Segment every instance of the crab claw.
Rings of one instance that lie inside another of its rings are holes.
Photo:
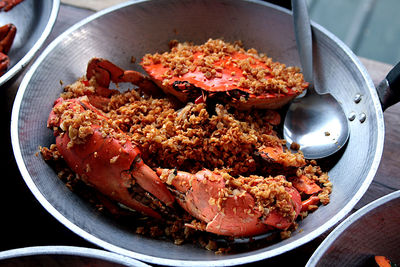
[[[6,12],[10,10],[17,5],[23,1],[24,0],[1,0],[0,3],[0,11],[3,10]]]
[[[321,187],[319,186],[313,181],[306,176],[305,175],[301,175],[298,177],[293,177],[289,179],[292,183],[293,185],[298,191],[303,192],[308,195],[316,194],[317,193],[321,191],[322,191]]]
[[[284,151],[282,146],[275,146],[273,147],[268,147],[260,148],[259,151],[262,157],[267,161],[272,164],[276,164],[280,166],[280,168],[284,167],[285,168],[291,168],[289,167],[296,168],[303,167],[306,163],[305,159],[301,153],[292,153],[289,151]]]
[[[287,174],[291,176],[295,176],[297,169],[306,165],[306,162],[302,153],[293,153],[290,151],[284,151],[282,144],[277,144],[269,146],[262,146],[254,153],[260,161],[261,173],[267,173],[271,175],[277,175],[282,173],[282,170]]]
[[[7,24],[1,27],[0,28],[0,52],[5,53],[3,54],[8,54],[9,51],[14,40],[16,33],[16,27],[12,24]]]
[[[14,39],[16,32],[16,27],[12,24],[7,24],[1,27],[0,28],[0,76],[4,74],[6,71],[10,63],[9,57],[7,55],[10,49]]]
[[[229,186],[223,175],[205,169],[194,174],[185,172],[167,169],[158,169],[157,173],[162,181],[172,187],[176,195],[177,201],[187,212],[207,225],[203,226],[193,223],[185,226],[221,235],[240,237],[251,236],[264,233],[274,228],[281,229],[286,229],[291,226],[299,213],[301,208],[301,199],[299,194],[296,189],[289,187],[284,187],[287,193],[291,202],[288,206],[291,211],[292,215],[286,217],[280,212],[275,209],[271,210],[263,206],[264,203],[254,195],[243,188],[239,187],[234,188]]]
[[[0,52],[0,76],[4,74],[7,69],[9,65],[10,61],[8,56]]]
[[[130,70],[124,70],[107,60],[100,58],[92,58],[89,62],[87,68],[86,76],[89,81],[93,76],[97,83],[96,94],[104,97],[108,97],[113,94],[117,92],[116,90],[110,90],[109,88],[110,82],[117,83],[129,82],[137,86],[144,91],[152,96],[160,94],[160,89],[146,76],[136,71]]]
[[[141,158],[139,149],[118,129],[107,128],[107,118],[103,117],[99,111],[89,103],[87,96],[82,98],[65,100],[61,98],[57,100],[48,120],[48,127],[55,129],[56,141],[57,148],[70,168],[79,175],[84,182],[94,187],[103,194],[116,201],[121,203],[130,208],[156,218],[161,218],[160,213],[136,199],[146,197],[147,193],[140,195],[135,191],[138,184],[142,190],[152,194],[157,200],[152,201],[154,205],[159,205],[158,200],[168,206],[172,205],[174,198],[153,170],[145,164]],[[94,119],[89,123],[75,128],[80,121],[71,119],[71,116],[82,117]],[[83,134],[84,140],[79,141]]]

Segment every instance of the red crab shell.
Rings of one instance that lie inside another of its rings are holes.
[[[274,77],[270,68],[262,61],[245,53],[239,52],[233,52],[230,57],[224,57],[214,62],[214,67],[219,67],[223,66],[219,73],[218,77],[207,77],[207,73],[202,72],[199,67],[182,75],[176,76],[176,75],[169,79],[165,79],[165,73],[170,69],[161,63],[154,63],[154,60],[150,63],[142,61],[141,64],[143,68],[154,82],[165,92],[173,95],[181,101],[185,103],[194,99],[200,96],[205,92],[207,95],[212,96],[212,94],[223,93],[232,98],[232,103],[241,109],[249,109],[253,108],[264,109],[276,109],[281,107],[300,94],[308,85],[308,83],[303,83],[301,88],[286,87],[286,92],[266,92],[262,95],[256,95],[248,88],[237,85],[241,78],[246,78],[246,75],[237,64],[233,63],[234,60],[241,60],[250,58],[253,64],[249,64],[251,68],[257,68],[261,67],[269,72],[264,78],[268,80]],[[204,54],[197,52],[193,54],[194,61]],[[194,94],[187,91],[196,88],[203,90],[201,94],[198,89]]]

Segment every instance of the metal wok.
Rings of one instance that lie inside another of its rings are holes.
[[[155,264],[196,266],[215,265],[232,265],[252,262],[282,254],[312,240],[333,226],[349,212],[366,191],[374,176],[381,158],[384,140],[384,121],[380,102],[373,84],[366,71],[357,58],[341,41],[318,25],[313,24],[315,83],[317,88],[328,90],[342,103],[345,113],[357,116],[350,123],[351,136],[341,155],[331,160],[329,173],[334,186],[330,204],[319,209],[300,223],[299,230],[291,238],[270,245],[250,247],[242,251],[224,255],[218,255],[191,244],[176,246],[172,242],[157,240],[136,235],[133,230],[98,212],[86,201],[70,191],[37,153],[39,145],[48,145],[54,141],[51,131],[46,128],[46,121],[54,101],[62,90],[60,79],[67,85],[84,74],[88,60],[94,56],[107,58],[123,67],[143,71],[140,67],[130,64],[131,55],[139,59],[146,53],[167,50],[169,39],[201,43],[210,38],[223,38],[227,41],[242,40],[247,48],[253,47],[275,59],[288,65],[300,65],[296,48],[291,15],[287,10],[259,1],[199,0],[186,1],[137,1],[120,5],[96,14],[75,25],[55,40],[43,53],[33,65],[22,82],[14,103],[11,126],[12,141],[15,157],[23,177],[32,192],[46,210],[72,231],[91,242],[108,250]],[[353,101],[356,95],[361,95],[361,101]]]
[[[308,266],[371,266],[375,255],[388,257],[394,263],[400,263],[400,256],[398,252],[398,245],[400,241],[400,231],[399,227],[400,215],[399,204],[400,206],[400,191],[396,191],[376,200],[362,208],[342,222],[338,227],[334,229],[322,243],[314,253],[306,265]]]
[[[148,267],[148,265],[128,257],[112,253],[97,249],[69,246],[38,246],[34,247],[27,247],[9,250],[0,252],[0,265],[3,266],[15,267],[22,266],[50,266],[57,267],[82,266],[80,267],[89,266],[116,267],[131,266],[144,267]]]
[[[0,77],[0,86],[9,80],[26,66],[40,48],[50,33],[53,26],[56,20],[60,4],[60,0],[51,0],[41,1],[35,0],[33,1],[24,1],[8,12],[1,12],[0,17],[0,26],[10,23],[13,23],[17,28],[17,32],[12,47],[8,54],[10,61],[10,65],[6,73]]]

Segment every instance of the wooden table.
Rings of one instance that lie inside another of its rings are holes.
[[[25,70],[0,88],[0,100],[2,125],[6,125],[2,131],[5,159],[1,163],[2,168],[0,201],[2,209],[0,236],[0,250],[5,250],[29,246],[50,245],[70,245],[97,248],[94,245],[81,238],[65,227],[55,219],[42,207],[29,190],[20,174],[13,155],[10,138],[10,122],[12,106],[19,85],[29,66]],[[385,113],[385,120],[386,130],[384,151],[381,163],[374,180],[365,195],[355,207],[354,211],[374,200],[393,191],[400,190],[400,159],[398,151],[400,150],[400,103],[388,109]],[[262,265],[268,265],[272,266],[286,264],[293,266],[304,266],[313,252],[327,235],[326,233],[306,245],[280,256],[262,262]],[[93,13],[93,11],[78,8],[65,5],[61,5],[58,18],[52,32],[43,47],[47,45],[70,26]],[[368,60],[362,59],[375,83],[379,82],[390,69],[389,65]],[[38,54],[43,51],[42,47]]]

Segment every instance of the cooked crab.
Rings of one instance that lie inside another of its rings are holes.
[[[145,76],[132,71],[124,71],[105,59],[92,59],[88,65],[86,78],[80,79],[81,97],[68,99],[61,98],[56,101],[48,120],[48,127],[54,130],[57,148],[68,165],[78,175],[80,179],[112,200],[152,217],[160,219],[166,216],[176,208],[176,203],[198,220],[185,225],[190,228],[211,232],[216,234],[239,237],[257,235],[273,229],[285,230],[293,226],[300,212],[310,210],[321,201],[317,195],[323,190],[314,181],[298,170],[307,164],[301,154],[295,155],[284,150],[281,142],[273,142],[268,145],[262,145],[254,149],[254,158],[259,159],[253,163],[266,176],[256,175],[240,175],[235,178],[223,170],[212,170],[205,169],[192,173],[171,169],[151,169],[142,158],[149,158],[148,151],[141,151],[137,143],[103,112],[111,101],[110,97],[119,92],[109,89],[109,83],[132,82],[151,95],[158,94],[156,86]],[[279,113],[270,110],[266,118],[269,123],[275,125],[280,123]],[[177,121],[194,106],[188,106],[178,112]],[[268,175],[276,169],[283,170],[291,177],[279,175]],[[276,139],[275,133],[266,130],[265,134],[271,134],[271,138]]]

